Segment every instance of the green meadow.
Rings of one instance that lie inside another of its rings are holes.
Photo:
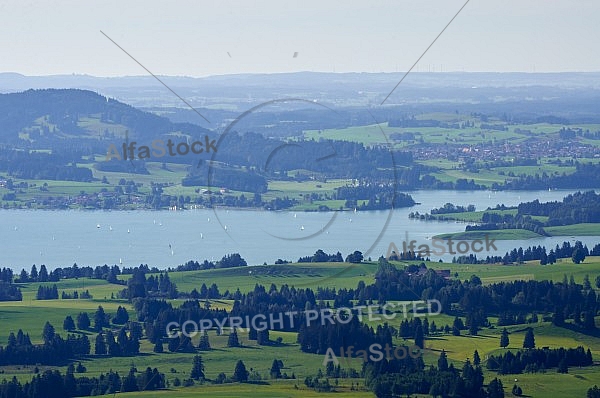
[[[489,239],[506,240],[523,240],[540,237],[542,236],[532,231],[521,229],[504,229],[500,230],[491,230],[471,231],[441,234],[433,237],[440,239],[467,240],[485,239],[487,235]],[[563,226],[545,227],[544,230],[551,236],[596,236],[600,234],[600,223],[582,223]],[[450,215],[450,217],[455,217],[464,221],[478,222],[477,215],[469,213],[456,213],[460,215]],[[541,215],[533,218],[543,218]]]
[[[472,231],[442,234],[434,236],[434,238],[441,239],[464,240],[479,240],[489,238],[487,239],[506,240],[523,240],[540,237],[540,235],[531,231],[523,229],[504,229],[502,230],[490,230]]]
[[[207,379],[213,379],[222,372],[231,377],[237,359],[242,359],[248,368],[258,373],[263,380],[259,383],[214,385],[209,383],[186,388],[173,386],[177,378],[181,381],[189,377],[193,354],[171,353],[154,354],[150,343],[143,338],[141,348],[142,355],[131,357],[108,358],[91,355],[81,361],[87,368],[85,375],[96,376],[111,369],[125,375],[133,364],[141,372],[148,366],[159,368],[169,382],[169,389],[164,391],[121,394],[130,397],[176,397],[180,396],[233,397],[255,396],[276,397],[307,397],[320,395],[303,385],[304,378],[324,369],[323,362],[324,356],[302,353],[296,340],[296,333],[271,331],[270,335],[273,345],[259,347],[255,341],[248,340],[247,332],[239,331],[242,348],[227,348],[228,329],[221,335],[209,331],[211,350],[199,353],[204,359]],[[180,291],[189,291],[202,285],[216,283],[222,293],[226,290],[248,292],[257,284],[282,286],[354,288],[360,280],[371,284],[377,266],[374,261],[361,264],[338,263],[292,264],[181,272],[171,272],[170,277]],[[39,283],[20,284],[24,298],[22,302],[0,302],[0,343],[5,344],[8,334],[20,328],[29,333],[33,343],[40,343],[42,326],[48,320],[63,336],[62,323],[67,314],[73,317],[84,310],[93,318],[94,311],[101,304],[107,313],[114,314],[119,305],[126,307],[131,317],[136,317],[130,303],[110,298],[124,286],[86,278],[58,281],[58,292],[89,291],[94,299],[62,300],[36,300],[35,296]],[[580,284],[587,274],[592,281],[600,272],[600,257],[589,257],[581,264],[574,264],[569,260],[564,259],[555,264],[542,266],[536,261],[510,266],[483,264],[473,265],[427,262],[427,266],[434,269],[451,269],[451,278],[468,279],[473,275],[479,276],[484,284],[515,280],[546,279],[557,282],[571,276]],[[508,395],[516,377],[526,396],[543,397],[551,393],[558,398],[584,395],[588,388],[600,379],[600,366],[581,369],[569,369],[569,374],[557,374],[555,369],[548,369],[546,373],[500,376]],[[450,361],[458,368],[477,349],[485,365],[486,356],[500,353],[499,339],[502,328],[495,326],[496,318],[489,318],[492,327],[482,329],[478,336],[435,334],[426,339],[425,363],[435,364],[442,349],[446,351]],[[521,347],[526,327],[533,326],[537,347],[574,347],[581,345],[592,350],[595,360],[600,360],[600,339],[595,335],[585,334],[574,328],[558,328],[543,320],[544,314],[539,314],[539,323],[509,326],[510,342],[508,349],[515,350]],[[365,391],[362,380],[340,379],[336,388],[338,396],[373,397],[371,392]],[[0,366],[1,378],[16,377],[24,382],[33,376],[34,366]],[[274,358],[284,362],[282,372],[296,379],[280,380],[269,380],[269,369]],[[429,317],[430,325],[433,320],[438,328],[453,324],[453,316],[442,314]],[[361,368],[361,359],[342,358],[340,364],[344,367]],[[232,300],[211,300],[210,305],[215,308],[231,309]],[[394,318],[386,321],[397,327],[405,315],[397,311]],[[365,316],[364,321],[374,328],[382,321],[370,320]],[[87,334],[93,346],[95,331],[77,331]],[[485,370],[486,382],[497,374]],[[396,343],[412,344],[411,340],[394,339]],[[358,384],[360,391],[351,391],[349,386]],[[399,267],[414,262],[392,262]],[[197,345],[199,335],[191,340]],[[66,366],[58,367],[64,374]],[[182,300],[173,300],[175,306]],[[41,366],[40,371],[50,368]]]
[[[553,236],[565,236],[569,235],[590,236],[595,236],[600,235],[600,223],[580,223],[582,224],[577,224],[562,226],[550,227],[546,227],[545,230],[548,233]]]

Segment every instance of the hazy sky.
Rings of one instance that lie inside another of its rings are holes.
[[[31,75],[66,74],[74,73],[103,76],[144,75],[145,71],[99,32],[104,32],[155,74],[198,76],[235,73],[260,73],[302,71],[371,72],[405,71],[413,64],[466,1],[462,0],[327,1],[323,0],[279,1],[128,1],[124,0],[84,1],[42,1],[0,0],[0,72],[15,72]],[[415,68],[420,71],[520,71],[526,72],[583,71],[600,71],[600,0],[471,0]]]

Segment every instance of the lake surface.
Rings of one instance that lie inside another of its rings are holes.
[[[428,243],[428,238],[441,233],[464,231],[464,223],[410,220],[407,215],[412,211],[427,212],[448,202],[465,206],[473,203],[479,211],[500,204],[509,206],[538,199],[542,202],[558,200],[575,191],[530,191],[508,192],[434,190],[409,192],[419,205],[390,211],[346,212],[279,212],[244,210],[204,209],[181,211],[52,211],[0,210],[0,267],[10,267],[18,271],[22,268],[29,269],[32,264],[44,264],[50,269],[69,266],[76,262],[80,266],[113,265],[134,266],[145,264],[162,268],[179,265],[191,260],[219,260],[223,255],[238,252],[252,265],[273,264],[278,258],[295,261],[302,256],[312,255],[319,248],[330,254],[339,251],[345,256],[357,249],[374,259],[386,254],[391,241],[402,251],[402,241],[416,240],[420,244]],[[495,254],[504,255],[506,251],[519,246],[543,245],[549,249],[566,240],[580,240],[590,247],[600,242],[600,236],[536,238],[524,241],[496,241],[497,252],[481,253],[478,257]],[[453,254],[440,256],[445,261],[451,261]]]

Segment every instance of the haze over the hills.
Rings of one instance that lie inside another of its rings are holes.
[[[379,106],[405,73],[325,73],[299,72],[297,73],[224,75],[201,78],[166,76],[161,77],[162,81],[194,107],[229,110],[239,112],[266,101],[284,98],[297,98],[313,100],[333,106]],[[584,97],[595,96],[600,88],[600,73],[410,73],[384,104],[387,106],[420,103],[498,103],[522,100],[549,100],[574,96]],[[28,76],[15,73],[0,73],[0,91],[5,93],[44,88],[74,88],[91,90],[137,107],[165,107],[188,108],[188,106],[151,76],[101,77],[82,75]],[[199,124],[204,122],[198,117]]]

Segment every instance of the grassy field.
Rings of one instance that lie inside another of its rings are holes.
[[[553,236],[566,236],[570,235],[589,236],[593,236],[600,235],[600,223],[583,223],[581,224],[577,224],[562,226],[548,227],[544,228],[546,232]]]
[[[577,283],[582,283],[585,275],[589,275],[591,281],[595,275],[600,274],[600,257],[587,257],[583,263],[575,264],[569,259],[559,259],[556,264],[541,266],[538,261],[530,261],[520,265],[470,264],[454,264],[430,262],[427,266],[434,269],[450,269],[452,274],[457,273],[459,279],[464,280],[468,279],[472,275],[476,275],[480,277],[483,283],[490,283],[523,279],[548,280],[558,282],[562,281],[565,276],[569,277],[572,276]]]
[[[254,266],[250,269],[246,267],[240,268],[179,272],[170,274],[171,280],[176,283],[180,291],[190,291],[194,288],[199,289],[203,282],[208,286],[215,282],[221,291],[229,290],[233,292],[239,288],[241,292],[247,292],[253,289],[257,283],[265,286],[286,284],[290,286],[314,288],[318,287],[355,288],[361,279],[367,283],[373,283],[373,275],[377,267],[376,263],[365,262],[360,264],[340,263],[312,263],[290,264],[271,266]]]
[[[540,237],[540,235],[528,230],[520,229],[505,229],[503,230],[495,230],[473,231],[453,233],[441,234],[433,237],[438,239],[469,240],[485,239],[487,235],[488,239],[505,240],[523,240]]]
[[[287,398],[306,397],[322,397],[325,393],[320,393],[308,388],[299,380],[292,381],[286,380],[279,381],[270,381],[270,385],[250,384],[241,384],[237,383],[222,385],[204,385],[187,388],[172,389],[167,392],[146,392],[119,394],[125,397],[142,397],[146,398],[170,396],[171,397],[208,397],[229,398],[262,397],[271,398],[289,397]],[[350,383],[360,383],[362,387],[362,380],[344,379],[340,379],[339,386],[334,394],[345,396],[350,395],[357,398],[368,397],[374,397],[373,393],[366,391],[350,391]]]
[[[133,364],[141,372],[148,366],[157,367],[164,373],[171,386],[167,391],[118,394],[130,397],[196,396],[217,397],[271,396],[302,397],[319,395],[303,385],[304,377],[315,374],[320,367],[324,371],[323,356],[302,353],[296,341],[296,334],[288,332],[270,332],[271,341],[281,338],[281,344],[258,346],[255,341],[248,340],[247,332],[240,332],[241,348],[226,347],[229,330],[219,336],[211,330],[209,337],[212,349],[201,354],[205,363],[207,378],[212,379],[222,372],[231,377],[236,361],[241,359],[264,379],[260,384],[245,384],[205,385],[186,388],[172,387],[176,378],[183,380],[189,377],[193,354],[175,353],[154,354],[150,343],[144,339],[141,348],[142,355],[134,357],[107,358],[92,356],[82,361],[87,368],[87,376],[96,376],[111,369],[124,375]],[[368,284],[374,282],[375,262],[356,265],[344,263],[303,264],[264,266],[170,273],[171,280],[177,284],[180,291],[189,291],[202,285],[216,283],[221,291],[240,289],[243,293],[252,290],[257,283],[266,286],[288,284],[289,286],[355,288],[361,279]],[[110,314],[114,314],[118,305],[126,306],[131,316],[135,314],[129,303],[109,298],[124,287],[97,280],[81,278],[76,280],[64,280],[57,283],[59,291],[88,290],[95,297],[90,300],[55,300],[39,301],[34,299],[39,283],[21,284],[24,300],[20,302],[0,302],[0,337],[20,328],[29,333],[35,344],[41,342],[41,329],[47,320],[63,335],[62,322],[66,315],[75,316],[84,310],[92,317],[99,304]],[[600,257],[589,257],[581,264],[574,264],[569,260],[562,260],[553,265],[541,266],[536,260],[517,266],[508,266],[484,264],[468,265],[428,262],[426,266],[436,269],[450,269],[452,278],[468,279],[472,275],[480,276],[484,284],[514,280],[546,279],[558,282],[571,275],[579,284],[587,274],[593,280],[600,272]],[[600,366],[582,369],[570,369],[567,375],[557,374],[553,368],[544,373],[500,376],[508,393],[517,378],[525,394],[532,397],[544,397],[550,393],[557,398],[580,396],[600,378]],[[494,327],[481,330],[478,336],[454,336],[450,334],[436,334],[426,340],[425,362],[435,364],[442,348],[447,352],[449,360],[458,367],[477,350],[484,362],[489,355],[500,353],[499,340],[501,328]],[[526,327],[533,326],[537,347],[574,347],[581,345],[592,350],[595,360],[600,360],[600,338],[571,328],[557,328],[542,320],[542,313],[539,322],[534,324],[509,326],[510,342],[508,349],[515,350],[521,347]],[[14,376],[23,381],[29,380],[33,374],[33,367],[5,366],[0,368],[4,374],[0,378],[10,378]],[[268,374],[273,358],[284,361],[283,372],[297,379],[270,381]],[[340,380],[337,394],[360,397],[373,396],[369,391],[350,391],[350,383],[362,385],[362,380]],[[454,317],[442,314],[429,317],[429,322],[435,321],[438,328],[452,323]],[[342,366],[361,370],[361,359],[341,360]],[[211,300],[211,307],[231,309],[231,300]],[[403,316],[399,313],[390,323],[397,327]],[[485,371],[486,383],[498,375]],[[89,338],[93,342],[95,332],[85,331]],[[370,326],[376,327],[379,321],[366,321]],[[393,262],[397,267],[411,262]],[[497,319],[489,318],[494,326]],[[173,304],[177,306],[180,301],[174,299]],[[199,343],[196,335],[192,343]],[[58,367],[64,373],[66,367]]]
[[[434,236],[434,238],[441,239],[468,240],[485,239],[486,235],[489,239],[506,240],[525,240],[542,236],[532,231],[521,229],[503,229],[501,230],[489,230],[448,233]],[[562,226],[547,227],[543,229],[551,236],[596,236],[600,234],[600,223],[584,223]],[[470,213],[459,213],[448,215],[453,219],[468,222],[477,222],[481,220],[476,213],[482,212],[472,212]],[[544,218],[538,215],[537,219]]]
[[[41,331],[46,321],[50,322],[58,331],[62,331],[63,322],[66,316],[71,315],[74,320],[79,312],[88,312],[91,319],[100,304],[107,313],[115,313],[119,305],[125,306],[129,310],[133,309],[126,301],[110,299],[112,293],[116,293],[123,289],[122,285],[109,284],[105,281],[83,278],[75,280],[64,280],[58,283],[59,291],[59,296],[62,291],[69,292],[76,290],[80,293],[88,289],[93,299],[47,300],[36,300],[35,296],[38,289],[39,283],[20,284],[23,297],[23,301],[17,302],[0,302],[0,342],[11,333],[21,329],[25,332],[29,332],[32,342],[37,343],[42,342]],[[43,285],[52,287],[53,283],[43,283]]]

